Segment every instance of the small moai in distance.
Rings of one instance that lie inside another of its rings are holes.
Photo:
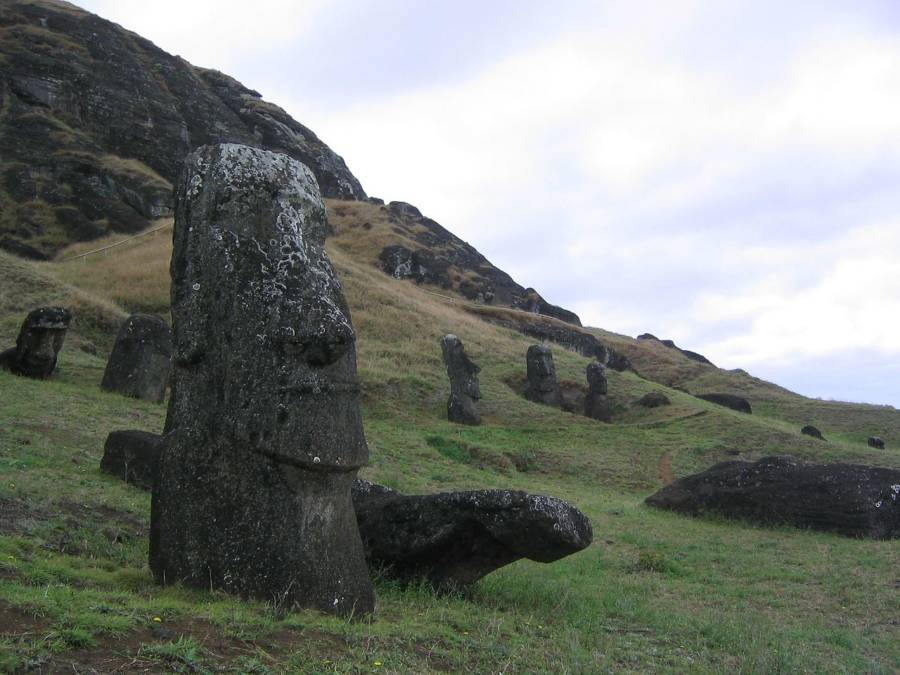
[[[535,344],[529,347],[526,353],[527,381],[525,396],[528,400],[535,402],[553,406],[561,406],[562,398],[557,378],[551,350],[548,346]]]
[[[456,335],[448,334],[441,339],[441,347],[443,359],[446,366],[451,388],[447,404],[447,415],[449,421],[469,425],[478,425],[482,422],[476,405],[481,396],[478,375],[480,368],[472,362],[466,353],[462,342]]]
[[[118,332],[115,344],[106,367],[101,385],[102,389],[149,401],[162,402],[170,378],[172,353],[172,333],[167,323],[159,317],[145,314],[134,314],[125,321]]]
[[[591,362],[586,368],[586,376],[589,390],[585,400],[585,406],[584,413],[586,417],[605,422],[611,422],[611,414],[607,397],[608,385],[604,366],[597,362]]]
[[[72,317],[68,309],[57,307],[42,307],[31,311],[24,320],[17,338],[15,347],[0,353],[0,367],[6,368],[15,374],[38,379],[47,379],[56,369],[58,355],[62,348]]]
[[[177,184],[173,258],[171,263],[174,360],[172,386],[161,456],[151,501],[150,566],[157,582],[218,589],[271,602],[282,608],[308,607],[343,616],[368,612],[374,609],[374,596],[351,498],[351,484],[369,456],[360,414],[354,331],[339,281],[325,253],[326,215],[316,180],[308,167],[285,155],[234,144],[201,147],[188,157]]]

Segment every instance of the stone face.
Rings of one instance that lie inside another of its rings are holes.
[[[466,353],[462,342],[456,335],[448,334],[443,337],[441,341],[442,356],[450,382],[451,390],[447,404],[448,421],[472,425],[477,425],[481,423],[481,419],[477,409],[477,402],[481,397],[478,376],[480,368],[472,362]]]
[[[16,341],[15,347],[0,353],[0,367],[4,367],[16,374],[38,379],[46,379],[53,373],[56,367],[58,355],[62,348],[68,328],[72,318],[71,313],[66,309],[58,307],[43,307],[34,310],[29,313],[23,323]]]
[[[696,397],[731,409],[742,413],[752,414],[751,406],[747,400],[739,396],[726,393],[706,393],[702,394],[696,394]]]
[[[588,384],[588,393],[585,399],[584,415],[590,418],[606,422],[611,422],[611,414],[607,397],[608,385],[604,367],[595,361],[586,366],[586,376]]]
[[[148,490],[152,489],[157,474],[160,455],[162,451],[162,435],[134,430],[120,430],[111,432],[108,436],[104,446],[104,452],[100,465],[101,471],[108,473],[137,486]]]
[[[670,405],[670,400],[666,395],[660,392],[649,392],[636,401],[637,404],[648,408],[653,408],[668,405]]]
[[[287,156],[238,145],[205,146],[188,157],[177,187],[172,274],[172,310],[174,322],[174,371],[159,476],[152,498],[150,565],[157,581],[218,589],[275,602],[284,607],[305,606],[339,614],[372,611],[374,598],[349,493],[356,471],[369,457],[360,415],[354,332],[342,290],[324,250],[326,217],[314,176],[305,166]]]
[[[868,446],[873,448],[880,449],[884,449],[885,445],[884,441],[879,437],[873,437],[868,438],[867,442]]]
[[[492,490],[407,496],[363,480],[356,480],[353,489],[353,499],[368,561],[372,569],[381,569],[386,576],[405,582],[425,580],[437,590],[453,590],[472,583],[494,570],[522,558],[549,563],[586,548],[592,542],[592,529],[589,519],[576,508],[559,499],[506,490]]]
[[[714,512],[727,516],[774,524],[790,524],[806,528],[836,532],[847,536],[888,539],[900,537],[900,470],[851,464],[807,464],[790,457],[777,456],[764,458],[754,463],[734,461],[720,463],[701,473],[681,478],[645,500],[652,506],[692,515]]]
[[[817,427],[811,425],[807,425],[801,428],[801,434],[809,436],[815,438],[819,440],[825,440],[821,432]]]
[[[159,317],[143,314],[135,314],[128,318],[120,328],[114,347],[107,364],[101,386],[104,390],[117,392],[131,397],[157,402],[163,402],[171,371],[172,347],[172,332],[168,325]]]
[[[559,406],[562,401],[551,350],[544,345],[530,345],[526,353],[527,378],[528,382],[525,392],[525,396],[528,400],[546,405]]]

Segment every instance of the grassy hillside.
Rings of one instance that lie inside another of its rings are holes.
[[[459,596],[445,597],[376,580],[379,603],[375,616],[349,622],[305,612],[283,614],[267,603],[244,603],[219,593],[155,587],[146,566],[149,495],[98,473],[105,434],[120,427],[161,431],[165,409],[99,391],[106,354],[122,308],[167,311],[169,237],[153,235],[78,262],[26,263],[0,255],[0,344],[10,344],[27,308],[43,303],[74,304],[77,318],[54,381],[36,382],[0,374],[0,668],[112,672],[603,672],[689,671],[708,672],[894,672],[900,657],[896,608],[900,604],[899,543],[868,542],[786,528],[770,529],[720,520],[693,520],[650,510],[641,501],[667,478],[695,471],[721,459],[787,452],[806,458],[900,466],[900,413],[892,408],[811,401],[743,375],[705,367],[622,336],[597,332],[632,359],[641,374],[609,372],[615,424],[607,425],[528,402],[516,392],[529,339],[466,313],[460,297],[447,300],[378,270],[348,207],[328,248],[344,285],[358,335],[365,425],[372,459],[363,476],[407,492],[503,486],[564,497],[586,512],[594,524],[595,542],[589,549],[549,566],[523,561],[502,569]],[[483,427],[461,427],[445,422],[447,383],[437,340],[448,331],[459,335],[481,370]],[[644,377],[696,391],[743,391],[757,413],[747,416],[716,406]],[[559,377],[582,385],[587,358],[554,347]],[[651,389],[665,392],[674,405],[648,411],[632,403]],[[818,423],[830,440],[824,443],[799,435],[799,423]],[[864,441],[873,432],[886,439],[888,450],[871,450]]]

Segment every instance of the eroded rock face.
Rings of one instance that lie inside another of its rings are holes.
[[[600,363],[592,362],[586,367],[586,375],[589,391],[585,400],[584,413],[586,417],[606,422],[611,422],[611,413],[607,397],[608,385],[604,367]]]
[[[885,442],[879,437],[873,437],[868,438],[867,442],[868,446],[873,448],[880,449],[885,449]]]
[[[815,438],[819,440],[825,440],[821,432],[817,427],[810,425],[805,425],[801,430],[801,434],[809,436]]]
[[[244,146],[226,144],[202,148],[188,157],[177,187],[172,276],[172,310],[174,322],[174,374],[159,474],[152,500],[150,565],[157,581],[220,589],[275,602],[284,607],[303,606],[341,614],[372,611],[374,599],[350,496],[351,481],[368,456],[358,402],[354,331],[339,282],[323,248],[327,221],[315,178],[305,166],[286,156]]]
[[[725,393],[705,393],[703,394],[696,394],[696,397],[731,409],[742,413],[752,414],[752,409],[748,401],[742,397],[736,395]]]
[[[135,314],[128,318],[119,330],[114,347],[107,364],[101,385],[102,389],[149,401],[163,402],[171,371],[172,347],[172,333],[165,321],[155,315]]]
[[[101,471],[115,476],[125,481],[147,490],[152,489],[157,474],[160,455],[162,451],[162,435],[134,430],[118,430],[110,433],[106,440],[100,466]]]
[[[472,583],[496,569],[522,558],[543,562],[551,562],[586,548],[592,542],[592,529],[589,519],[576,508],[559,499],[507,490],[491,490],[407,496],[363,480],[356,480],[353,489],[353,499],[369,565],[390,577],[405,582],[427,581],[437,590],[453,590]]]
[[[667,405],[670,405],[670,401],[668,397],[661,392],[649,392],[636,401],[637,404],[647,408],[654,408]]]
[[[462,342],[456,335],[448,334],[441,339],[441,347],[443,359],[446,366],[451,388],[447,404],[448,421],[478,426],[481,422],[480,414],[477,409],[477,402],[481,397],[478,376],[480,368],[472,362],[466,353]]]
[[[900,537],[900,470],[852,464],[807,464],[788,456],[764,457],[755,463],[733,461],[720,463],[701,473],[681,478],[645,500],[652,506],[692,515],[710,512],[766,523],[789,524],[812,529],[837,532],[846,536],[888,539]]]
[[[0,367],[4,367],[16,374],[38,379],[45,379],[51,376],[56,368],[58,355],[63,346],[66,334],[72,318],[71,313],[66,309],[59,307],[44,307],[33,310],[29,313],[23,323],[16,341],[16,346],[0,354]]]
[[[530,401],[558,407],[562,401],[551,350],[544,345],[530,345],[526,353],[527,378],[528,382],[525,392],[525,397]]]

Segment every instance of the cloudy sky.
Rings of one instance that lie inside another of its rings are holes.
[[[740,367],[809,396],[900,405],[900,4],[895,0],[752,0],[560,0],[434,0],[256,0],[252,3],[215,0],[83,0],[79,5],[130,28],[191,62],[227,72],[286,109],[342,154],[369,194],[410,202],[472,244],[523,284],[535,286],[549,300],[578,311],[585,323],[632,335],[647,331],[703,353],[723,367]]]

